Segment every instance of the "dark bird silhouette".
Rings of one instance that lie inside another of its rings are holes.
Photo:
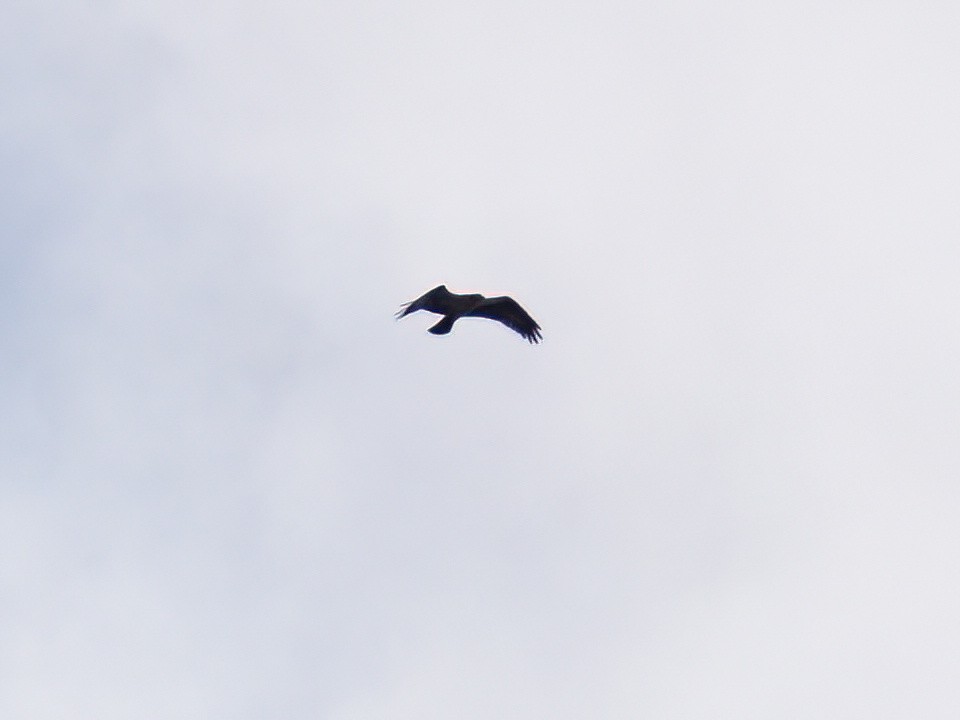
[[[424,310],[444,316],[438,323],[428,329],[430,333],[439,335],[449,333],[456,321],[461,317],[481,317],[498,321],[515,331],[531,343],[539,343],[542,338],[541,328],[523,308],[512,297],[504,296],[487,298],[480,294],[457,294],[449,292],[445,285],[440,285],[413,301],[403,304],[396,315],[398,320],[417,310]]]

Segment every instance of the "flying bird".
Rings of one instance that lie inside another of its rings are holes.
[[[498,321],[519,334],[530,343],[539,343],[542,338],[541,328],[525,310],[512,297],[502,296],[487,298],[480,294],[452,294],[444,285],[440,285],[417,299],[402,305],[396,316],[398,320],[413,312],[421,310],[443,315],[442,319],[428,330],[432,334],[440,335],[449,333],[456,321],[461,317],[481,317]]]

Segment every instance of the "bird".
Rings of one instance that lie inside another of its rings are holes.
[[[444,284],[434,288],[415,300],[403,304],[395,315],[398,320],[414,312],[421,310],[443,315],[442,319],[427,330],[434,335],[448,334],[459,317],[481,317],[498,321],[519,334],[530,343],[535,344],[542,340],[541,328],[525,310],[510,296],[486,297],[480,294],[458,294],[450,292]]]

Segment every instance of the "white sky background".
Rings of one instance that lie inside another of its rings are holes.
[[[2,12],[0,392],[0,717],[58,718],[951,718],[960,715],[960,327],[960,74],[960,16],[952,3],[687,3],[246,3],[15,3]],[[538,348],[489,321],[462,321],[443,339],[427,335],[428,316],[393,322],[395,307],[441,282],[458,291],[513,294],[544,327]]]

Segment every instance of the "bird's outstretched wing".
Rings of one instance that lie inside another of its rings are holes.
[[[446,285],[440,285],[415,300],[403,304],[395,315],[399,319],[419,310],[424,310],[439,314],[448,314],[453,308],[453,302],[459,296],[447,290]]]
[[[531,343],[539,343],[542,338],[541,328],[525,310],[514,300],[508,296],[498,296],[500,297],[485,298],[474,308],[465,313],[465,315],[481,317],[499,321],[522,336]]]

